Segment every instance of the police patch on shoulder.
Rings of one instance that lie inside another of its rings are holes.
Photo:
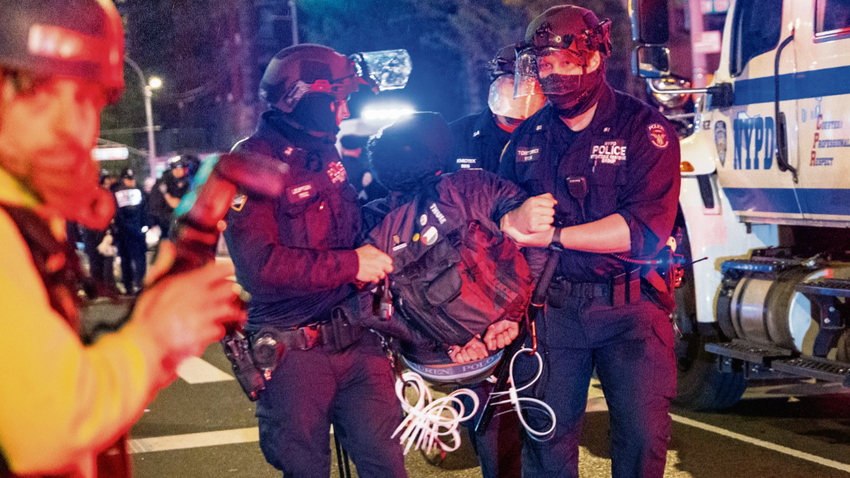
[[[341,161],[337,161],[329,163],[327,171],[326,171],[332,183],[340,183],[346,181],[346,171]]]
[[[657,123],[647,126],[648,136],[651,142],[656,148],[663,149],[667,148],[669,144],[669,140],[667,134],[667,132],[663,125]]]
[[[247,201],[247,196],[243,194],[238,194],[233,198],[231,206],[232,209],[238,212],[242,210],[244,206]]]

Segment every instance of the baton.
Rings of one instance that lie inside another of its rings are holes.
[[[523,346],[529,332],[529,328],[534,329],[534,323],[538,315],[544,308],[548,293],[548,289],[558,264],[560,248],[551,247],[542,273],[532,294],[527,316],[528,320],[526,325],[515,340],[505,348],[505,352],[494,373],[497,380],[484,406],[483,411],[475,428],[475,433],[480,436],[484,435],[495,413],[496,408],[493,403],[493,395],[504,390],[507,384],[511,359]],[[536,334],[533,334],[533,350],[537,349]]]

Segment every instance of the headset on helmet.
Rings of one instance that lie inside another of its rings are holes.
[[[0,69],[26,72],[36,75],[71,77],[92,81],[106,88],[109,102],[115,102],[124,90],[123,67],[124,45],[123,27],[117,10],[111,0],[41,0],[37,1],[0,1]]]

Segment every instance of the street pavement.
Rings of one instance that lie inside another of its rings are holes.
[[[665,478],[759,478],[763,477],[800,478],[850,477],[850,390],[831,384],[790,382],[782,384],[751,386],[739,404],[723,412],[703,413],[674,409],[672,435]],[[201,357],[181,366],[180,377],[151,402],[131,432],[132,459],[136,478],[252,478],[281,477],[280,473],[266,463],[259,448],[254,405],[243,395],[218,344],[212,344]],[[580,476],[593,478],[610,476],[607,409],[598,382],[591,383],[580,451]],[[464,436],[460,449],[447,455],[440,466],[431,465],[417,452],[411,452],[405,460],[411,478],[430,477],[464,478],[481,476],[475,457]],[[331,440],[331,476],[340,477]],[[98,314],[116,308],[102,305]]]
[[[754,477],[846,477],[850,471],[850,396],[843,390],[830,385],[800,383],[775,386],[754,387],[734,408],[718,413],[701,413],[673,410],[674,424],[665,477],[677,478]],[[140,478],[169,477],[279,477],[280,473],[265,463],[258,446],[253,404],[246,400],[234,379],[192,384],[182,377],[158,395],[132,430],[136,476]],[[582,477],[610,477],[608,441],[608,415],[598,382],[591,384],[580,453],[580,472]],[[411,478],[418,477],[468,478],[481,476],[475,456],[464,437],[464,446],[447,456],[441,466],[432,466],[419,453],[411,452],[406,461]],[[212,345],[201,358],[205,364],[228,376],[229,365],[217,345]],[[331,476],[339,476],[333,452]],[[183,370],[182,374],[191,380],[193,372]]]

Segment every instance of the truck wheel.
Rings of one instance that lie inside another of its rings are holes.
[[[850,329],[843,332],[838,341],[837,346],[837,353],[836,360],[840,362],[846,363],[850,363]]]
[[[747,387],[747,383],[742,372],[725,373],[720,371],[717,366],[717,356],[705,351],[704,347],[707,342],[696,336],[690,336],[676,341],[684,343],[676,345],[677,355],[677,396],[673,403],[679,406],[693,410],[710,410],[727,408],[733,405],[740,399]],[[680,355],[680,350],[686,351]]]
[[[675,290],[676,307],[674,318],[679,331],[675,337],[675,352],[677,363],[677,396],[673,404],[692,410],[704,410],[728,408],[738,401],[746,389],[747,384],[742,372],[723,373],[719,370],[717,364],[717,355],[705,351],[705,344],[709,342],[708,338],[701,336],[697,326],[695,290],[693,269],[691,265],[690,248],[687,231],[680,211],[676,225],[682,228],[682,245],[679,250],[685,255],[686,264],[682,285]]]

